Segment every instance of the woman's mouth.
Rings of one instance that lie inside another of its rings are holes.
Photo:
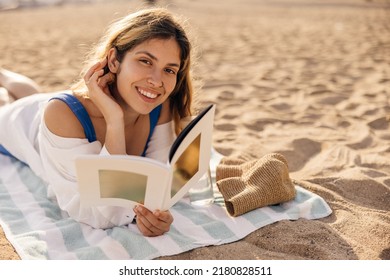
[[[144,89],[137,88],[138,93],[144,97],[148,98],[149,99],[156,99],[158,96],[158,94],[148,91]]]

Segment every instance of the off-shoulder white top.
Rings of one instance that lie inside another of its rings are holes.
[[[86,139],[61,137],[54,134],[48,129],[43,119],[43,113],[45,106],[50,98],[57,93],[50,94],[38,94],[18,100],[15,102],[0,108],[0,143],[15,157],[29,165],[32,170],[48,184],[48,197],[56,200],[60,208],[69,216],[79,222],[88,224],[95,228],[107,228],[124,225],[131,223],[134,217],[132,209],[117,207],[81,207],[80,202],[80,197],[76,180],[75,157],[84,154],[109,154],[99,141],[90,142]],[[147,146],[146,156],[164,162],[168,160],[169,149],[175,138],[173,130],[173,122],[157,125]]]

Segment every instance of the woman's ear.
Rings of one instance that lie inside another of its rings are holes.
[[[108,53],[107,58],[107,64],[110,71],[110,72],[115,73],[117,73],[119,68],[120,63],[117,59],[116,55],[116,50],[115,48],[111,48]]]

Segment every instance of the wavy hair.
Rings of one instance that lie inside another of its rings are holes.
[[[192,103],[194,91],[192,81],[190,68],[191,62],[191,44],[179,20],[164,8],[151,8],[132,13],[112,23],[108,28],[98,43],[90,52],[80,76],[83,77],[87,70],[95,63],[107,57],[108,53],[111,48],[116,48],[117,52],[117,59],[121,62],[127,52],[143,42],[153,39],[169,39],[174,38],[178,43],[180,50],[180,68],[177,74],[176,86],[170,96],[170,107],[175,127],[176,135],[181,131],[180,119],[192,115]],[[87,89],[83,79],[79,79],[70,89],[87,94]]]

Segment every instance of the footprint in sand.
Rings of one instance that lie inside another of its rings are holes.
[[[383,117],[376,119],[368,123],[368,127],[369,126],[373,129],[380,130],[384,130],[389,128],[389,119],[388,121],[387,117]]]
[[[224,124],[217,124],[214,126],[216,130],[221,131],[232,131],[236,130],[237,125],[226,123],[222,123]]]
[[[292,149],[278,151],[285,156],[289,164],[289,168],[290,172],[294,172],[299,170],[303,168],[307,162],[311,159],[317,154],[321,152],[321,143],[312,140],[307,138],[303,138],[299,139],[294,139],[290,145]]]

